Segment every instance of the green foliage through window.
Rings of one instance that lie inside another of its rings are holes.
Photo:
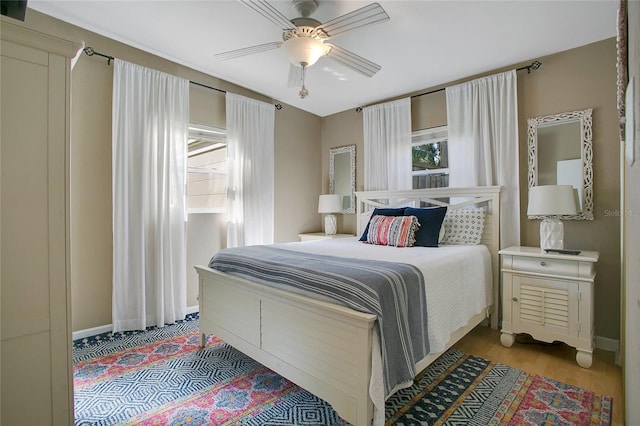
[[[441,142],[434,142],[425,144],[413,146],[412,151],[412,171],[439,169],[448,167],[446,159],[443,155]]]

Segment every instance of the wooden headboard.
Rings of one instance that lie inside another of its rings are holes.
[[[491,253],[493,286],[493,309],[491,317],[491,328],[497,328],[500,297],[499,251],[500,247],[500,186],[486,186],[484,187],[456,188],[442,188],[396,191],[362,191],[356,192],[357,235],[362,235],[373,209],[377,207],[384,208],[412,206],[413,207],[420,207],[422,203],[428,203],[434,206],[445,206],[449,209],[457,209],[471,206],[486,208],[485,223],[481,244],[486,245]]]

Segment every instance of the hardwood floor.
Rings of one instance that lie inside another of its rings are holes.
[[[622,391],[622,370],[614,364],[615,353],[597,349],[594,353],[592,366],[588,369],[580,368],[575,361],[575,349],[564,344],[555,344],[551,345],[532,343],[516,343],[510,348],[503,347],[500,342],[500,332],[489,327],[479,326],[457,343],[453,347],[465,353],[475,355],[491,361],[498,362],[532,373],[545,376],[559,381],[591,390],[599,394],[611,396],[613,400],[612,409],[612,425],[624,425],[624,413]]]

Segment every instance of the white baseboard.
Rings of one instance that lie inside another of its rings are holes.
[[[621,366],[621,357],[619,340],[607,338],[599,336],[595,336],[595,346],[596,348],[608,351],[615,352],[615,357],[614,362],[616,366]]]
[[[619,352],[619,340],[599,336],[595,336],[595,347],[604,350],[614,352]]]
[[[114,329],[112,324],[108,324],[106,325],[100,326],[87,329],[79,330],[72,333],[72,339],[75,340],[93,336],[104,333],[110,332]],[[187,307],[186,314],[191,314],[199,312],[199,305],[194,305],[196,306]]]
[[[107,325],[81,330],[79,330],[72,333],[72,339],[75,340],[93,336],[104,333],[111,332],[113,329],[112,323]]]

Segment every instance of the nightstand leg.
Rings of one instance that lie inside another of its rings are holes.
[[[503,346],[507,347],[511,347],[513,344],[515,340],[515,336],[513,334],[505,332],[502,332],[501,337],[500,335],[500,340]]]
[[[592,364],[592,352],[583,351],[579,349],[577,349],[576,358],[576,360],[579,366],[583,368],[590,368]]]

